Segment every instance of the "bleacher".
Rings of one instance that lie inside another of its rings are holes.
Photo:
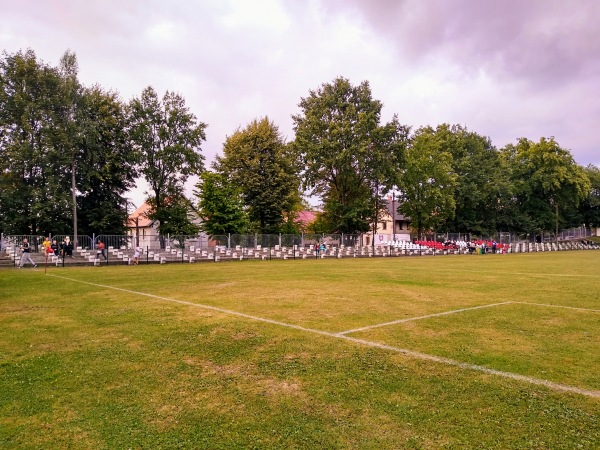
[[[460,255],[476,253],[492,254],[492,241],[479,240],[475,241],[438,242],[430,240],[406,241],[383,241],[377,246],[350,246],[326,244],[324,250],[317,251],[312,244],[303,245],[263,247],[259,245],[255,247],[240,247],[228,248],[224,246],[198,247],[192,245],[185,248],[167,246],[163,249],[144,249],[139,259],[139,264],[152,264],[183,263],[254,260],[271,260],[355,258],[443,255]],[[101,256],[96,258],[97,251],[78,247],[73,252],[73,256],[64,259],[60,256],[48,255],[47,265],[58,266],[91,265],[95,266],[106,265],[129,265],[133,263],[135,249],[125,247],[117,248],[110,246],[106,250],[108,261]],[[535,243],[523,242],[509,244],[505,243],[497,243],[496,254],[510,253],[543,252],[577,250],[597,250],[600,246],[589,241],[579,240],[573,241]],[[0,263],[5,266],[18,265],[22,253],[13,245],[8,244],[4,246]],[[39,267],[46,263],[46,254],[32,252],[31,257]]]

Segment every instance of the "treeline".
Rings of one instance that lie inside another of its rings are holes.
[[[205,171],[201,149],[207,125],[189,111],[182,96],[168,91],[162,98],[150,87],[126,104],[116,94],[97,86],[87,87],[78,82],[76,55],[67,51],[56,68],[44,63],[30,50],[2,56],[0,71],[0,231],[16,234],[79,233],[123,234],[127,215],[126,193],[140,176],[149,183],[150,218],[157,220],[161,234],[194,234],[200,230],[193,217],[203,218],[201,226],[208,234],[299,232],[298,213],[304,208],[303,191],[322,199],[322,212],[306,231],[351,234],[368,232],[385,212],[389,194],[393,192],[401,213],[411,218],[413,229],[418,233],[430,230],[486,234],[499,230],[531,234],[583,225],[600,226],[600,170],[596,166],[581,167],[553,138],[521,139],[499,150],[487,138],[458,125],[412,128],[401,124],[395,115],[389,123],[381,123],[382,102],[373,99],[368,81],[355,86],[342,77],[323,85],[300,100],[300,113],[293,116],[295,139],[286,143],[275,124],[266,117],[253,120],[227,137],[221,156]],[[183,185],[192,174],[201,176],[193,198],[186,198]]]
[[[56,68],[39,60],[32,50],[10,54],[4,53],[0,63],[0,231],[14,234],[124,234],[128,214],[125,193],[133,187],[137,178],[142,176],[150,185],[148,202],[152,205],[151,217],[160,221],[162,233],[197,232],[197,227],[188,219],[190,204],[183,194],[184,184],[190,175],[200,173],[204,167],[199,145],[205,140],[205,124],[198,121],[185,105],[184,97],[168,91],[161,99],[151,87],[125,105],[116,94],[97,85],[86,87],[79,82],[76,55],[67,51]]]

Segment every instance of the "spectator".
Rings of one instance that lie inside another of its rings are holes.
[[[63,259],[68,256],[72,258],[73,258],[72,253],[73,250],[73,246],[70,240],[70,237],[66,236],[63,240],[60,245],[61,254],[63,258]]]
[[[53,252],[53,253],[55,256],[59,256],[59,245],[58,245],[56,240],[54,239],[50,247]]]
[[[71,238],[67,236],[65,240],[66,240],[66,255],[72,258],[73,258],[73,242],[69,239]]]
[[[43,241],[42,245],[44,249],[44,253],[47,254],[51,252],[51,243],[48,237],[45,237],[44,241]]]

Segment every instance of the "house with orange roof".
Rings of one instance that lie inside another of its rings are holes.
[[[150,205],[144,203],[132,213],[128,216],[127,227],[127,234],[130,240],[135,247],[140,247],[154,249],[160,247],[158,228],[158,223],[147,216],[150,210]]]

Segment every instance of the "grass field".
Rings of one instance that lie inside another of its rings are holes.
[[[600,251],[531,254],[294,261],[257,261],[203,264],[102,267],[0,270],[0,448],[199,448],[222,449],[247,448],[344,448],[367,449],[410,448],[497,448],[600,449]]]

